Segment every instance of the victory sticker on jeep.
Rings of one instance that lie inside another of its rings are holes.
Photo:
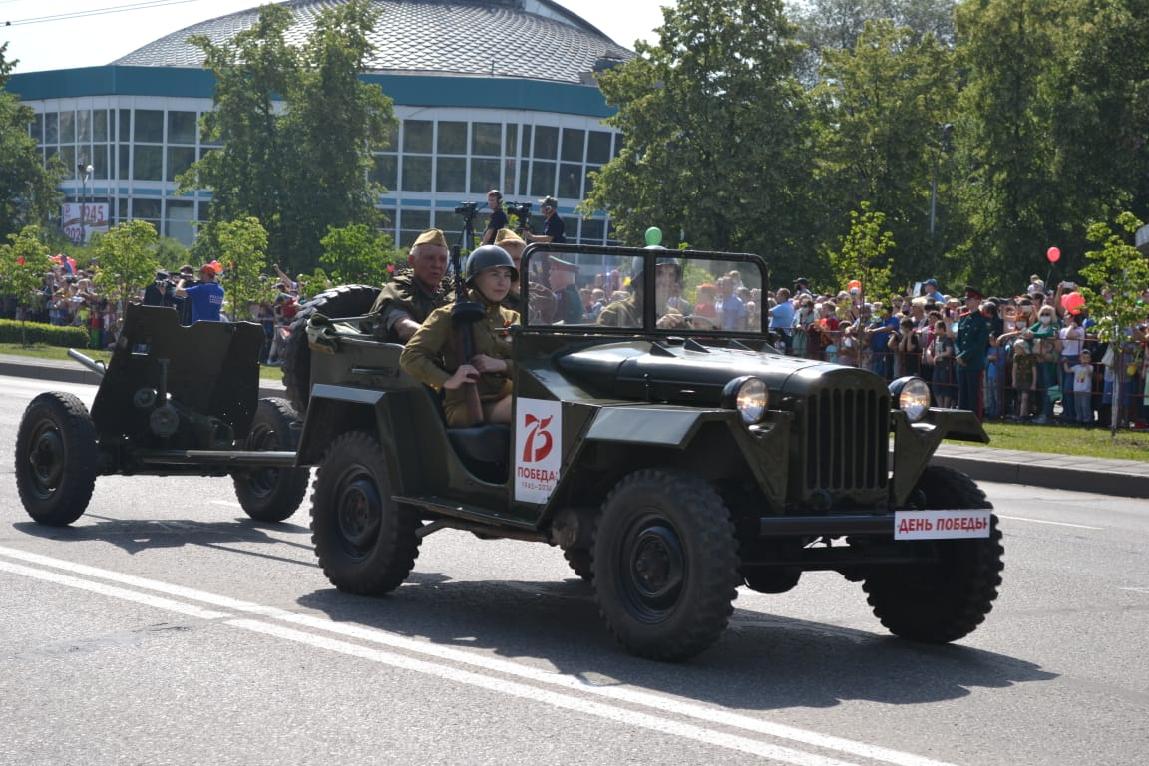
[[[558,481],[562,460],[562,427],[561,402],[546,400],[519,398],[517,402],[515,437],[515,496],[517,500],[541,504],[547,502]]]

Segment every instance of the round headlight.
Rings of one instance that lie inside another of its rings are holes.
[[[896,397],[898,408],[905,412],[911,422],[918,422],[924,417],[930,408],[931,394],[928,384],[922,379],[915,377],[906,377],[895,381],[891,386],[891,393]]]
[[[759,422],[765,415],[768,404],[768,390],[764,381],[759,378],[751,376],[743,376],[730,381],[725,387],[723,393],[723,406],[738,410],[744,423],[751,424]]]

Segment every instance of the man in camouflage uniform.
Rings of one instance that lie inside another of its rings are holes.
[[[430,229],[420,234],[409,251],[408,262],[410,269],[396,274],[382,289],[371,310],[371,314],[379,314],[381,321],[376,333],[389,342],[406,343],[415,333],[433,310],[450,302],[452,296],[442,283],[447,270],[448,246],[443,232],[438,229]]]

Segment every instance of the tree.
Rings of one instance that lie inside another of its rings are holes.
[[[34,117],[33,111],[21,104],[18,96],[5,90],[8,79],[16,61],[9,62],[5,56],[8,43],[0,44],[0,237],[23,230],[27,225],[45,223],[53,213],[58,212],[61,195],[56,187],[66,171],[55,157],[45,168],[36,140],[29,133],[28,128]]]
[[[377,285],[384,283],[390,278],[390,270],[399,260],[401,255],[395,248],[391,237],[383,233],[374,233],[364,224],[352,224],[344,227],[330,227],[321,241],[322,253],[319,260],[330,272],[332,278],[338,283],[359,283]]]
[[[836,281],[836,290],[855,278],[862,282],[862,295],[874,299],[886,300],[891,295],[892,265],[887,253],[896,246],[893,234],[884,228],[886,217],[883,212],[872,210],[869,202],[863,201],[858,209],[850,212],[851,225],[848,233],[842,238],[840,248],[828,254]]]
[[[969,78],[960,98],[961,115],[955,122],[955,138],[962,181],[958,198],[970,230],[968,239],[955,253],[972,274],[987,275],[990,289],[1017,290],[1034,269],[1048,245],[1061,239],[1066,226],[1075,226],[1063,205],[1064,190],[1059,188],[1051,161],[1055,153],[1049,124],[1056,118],[1057,96],[1050,89],[1050,62],[1056,51],[1056,31],[1063,18],[1064,0],[981,0],[960,5],[957,12],[961,63]]]
[[[156,255],[157,234],[154,225],[145,220],[135,219],[118,224],[106,232],[95,237],[93,247],[98,262],[94,282],[100,293],[109,299],[123,304],[138,301],[144,288],[151,283],[159,266]]]
[[[358,81],[371,51],[370,35],[378,14],[369,0],[352,0],[321,12],[312,35],[300,51],[286,42],[294,17],[283,5],[262,5],[256,24],[219,45],[202,36],[191,40],[205,52],[205,66],[216,76],[215,109],[203,118],[204,137],[223,146],[209,152],[180,177],[181,191],[208,188],[213,194],[209,223],[216,224],[254,215],[268,231],[268,252],[291,272],[314,267],[321,239],[328,225],[374,224],[377,190],[367,180],[372,148],[383,146],[391,120],[391,103],[377,88]],[[211,239],[219,230],[209,225],[200,235]]]
[[[300,254],[318,254],[321,240],[329,228],[357,224],[374,227],[379,218],[375,206],[380,189],[368,180],[373,161],[372,148],[383,148],[388,138],[388,128],[394,124],[391,100],[376,86],[361,82],[357,76],[365,70],[373,49],[370,37],[378,21],[379,10],[372,2],[353,0],[321,14],[315,30],[302,51],[300,72],[296,84],[287,94],[287,109],[283,127],[287,144],[305,161],[288,163],[287,184],[293,192],[285,197],[284,222],[288,262],[297,267]]]
[[[794,27],[786,20],[780,0],[682,0],[674,8],[664,8],[657,46],[638,42],[636,58],[598,75],[606,101],[619,109],[607,122],[623,132],[621,153],[591,177],[593,185],[584,209],[609,209],[620,239],[638,242],[647,226],[655,225],[669,232],[678,232],[695,247],[756,252],[768,256],[786,256],[786,269],[803,269],[816,259],[810,236],[808,182],[812,169],[807,97],[793,73],[799,50]]]
[[[1148,309],[1142,301],[1142,293],[1149,284],[1149,258],[1127,241],[1143,224],[1131,212],[1123,212],[1117,218],[1116,223],[1121,231],[1115,232],[1106,222],[1093,222],[1088,229],[1088,239],[1100,248],[1086,253],[1087,264],[1080,269],[1081,276],[1090,284],[1080,288],[1091,316],[1097,323],[1095,329],[1101,341],[1110,343],[1115,352],[1114,401],[1111,427],[1114,434],[1121,421],[1122,385],[1125,377],[1124,346],[1130,339],[1132,329],[1145,320]]]
[[[882,211],[899,244],[893,276],[899,284],[932,272],[944,247],[942,233],[950,228],[936,226],[931,238],[931,203],[934,197],[947,197],[948,162],[944,162],[956,99],[956,76],[952,52],[931,35],[917,37],[910,28],[898,27],[888,21],[867,22],[852,50],[826,50],[821,83],[813,92],[818,104],[819,140],[819,197],[830,209],[825,219],[836,222],[862,199]]]
[[[234,322],[244,317],[249,304],[272,300],[275,292],[274,285],[263,275],[268,267],[268,233],[257,218],[250,216],[218,224],[216,234],[218,245],[218,259],[224,266],[224,277],[225,299],[229,307],[228,315]]]
[[[4,291],[15,296],[19,307],[23,309],[22,316],[25,320],[29,310],[38,306],[42,298],[40,289],[43,285],[43,275],[50,270],[49,250],[42,240],[42,231],[37,225],[27,225],[18,233],[8,233],[9,244],[0,245],[0,285]],[[24,324],[22,320],[21,331],[21,345],[27,345]]]

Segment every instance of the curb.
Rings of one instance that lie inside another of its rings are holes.
[[[1035,462],[1010,461],[990,455],[985,458],[945,454],[944,448],[930,460],[935,464],[947,466],[963,472],[978,481],[1026,485],[1059,490],[1083,492],[1130,498],[1149,498],[1149,474],[1125,473],[1120,465],[1113,465],[1110,470],[1094,470],[1078,468],[1056,462],[1060,456],[1051,455],[1046,463],[1041,461],[1042,456],[1033,455]],[[77,384],[99,385],[100,377],[95,373],[72,363],[29,363],[0,358],[0,375],[38,379]],[[260,397],[281,397],[285,394],[283,384],[261,380],[259,391]]]

